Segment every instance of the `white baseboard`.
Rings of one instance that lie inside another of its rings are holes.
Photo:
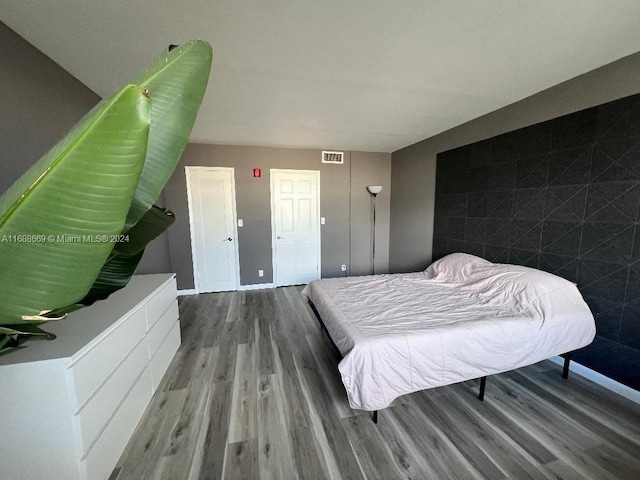
[[[262,283],[264,284],[240,285],[236,291],[252,290],[263,289],[268,289],[275,288],[275,283]],[[178,290],[177,293],[178,296],[194,295],[198,292],[194,289],[185,289],[183,290]]]
[[[577,374],[602,386],[607,389],[616,393],[636,403],[640,404],[640,392],[634,389],[616,381],[591,369],[573,361],[570,361],[570,371]],[[549,359],[552,362],[562,366],[564,363],[564,358],[557,356]]]
[[[275,284],[273,283],[265,283],[261,284],[242,285],[238,287],[238,291],[251,290],[264,289],[268,289],[275,288]]]
[[[197,293],[195,289],[185,289],[183,290],[178,290],[177,293],[178,296],[194,295]]]

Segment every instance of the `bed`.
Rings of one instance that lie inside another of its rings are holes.
[[[508,371],[576,350],[591,343],[595,335],[594,319],[575,284],[552,274],[523,266],[498,264],[467,254],[453,253],[435,262],[422,272],[322,279],[311,282],[303,292],[342,358],[338,366],[351,408],[376,412],[385,408],[396,398],[405,394],[477,378],[484,378],[489,375]]]

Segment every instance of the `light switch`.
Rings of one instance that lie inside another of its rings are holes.
[[[238,227],[243,227],[243,221],[242,219],[238,219]]]
[[[325,217],[321,217],[320,220],[321,225],[324,225],[325,223]]]

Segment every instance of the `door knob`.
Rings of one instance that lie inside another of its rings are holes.
[[[231,236],[230,238],[229,236],[228,238],[223,240],[223,241],[227,241],[231,242],[232,240]]]
[[[281,236],[277,236],[277,239],[282,239],[282,237]]]

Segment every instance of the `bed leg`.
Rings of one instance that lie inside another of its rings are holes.
[[[378,422],[378,412],[376,409],[373,413],[372,418],[374,423],[377,424]]]
[[[486,376],[482,376],[480,380],[480,386],[479,393],[478,397],[480,401],[483,401],[484,400],[484,396],[486,384]]]
[[[326,326],[322,320],[320,315],[315,306],[310,299],[308,302],[318,321],[320,326],[320,331],[325,333],[330,342],[335,353],[338,359],[340,360],[342,359],[342,355],[340,351],[331,337],[326,327]]]
[[[563,355],[561,356],[564,358],[564,362],[562,374],[562,378],[567,379],[568,379],[570,362],[571,360],[572,352],[570,352]]]

